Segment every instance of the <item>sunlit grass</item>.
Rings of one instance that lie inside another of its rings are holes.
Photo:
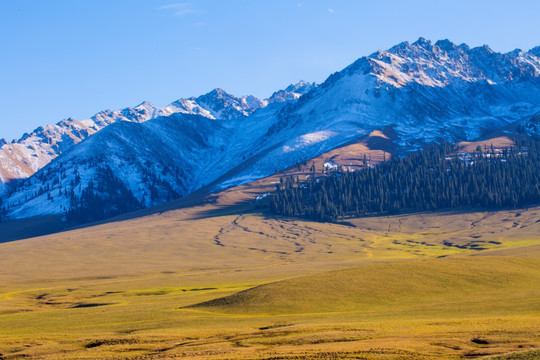
[[[162,358],[185,357],[205,359],[327,359],[348,358],[383,359],[419,359],[477,357],[517,352],[534,359],[534,346],[540,346],[540,226],[537,208],[519,212],[427,214],[349,220],[352,225],[316,223],[295,219],[268,218],[260,214],[228,215],[193,219],[192,209],[12,243],[0,244],[0,358],[59,359]],[[218,301],[211,306],[189,307],[222,298],[235,300],[228,303]],[[215,235],[224,246],[215,245]]]

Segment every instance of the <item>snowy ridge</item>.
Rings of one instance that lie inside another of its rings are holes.
[[[535,55],[536,57],[540,57],[540,46],[536,46],[538,47],[535,47],[530,50],[529,49],[529,53]]]
[[[331,75],[327,81],[281,113],[279,122],[272,129],[272,133],[291,126],[309,125],[310,130],[321,130],[313,127],[331,128],[341,123],[356,124],[360,127],[395,125],[404,139],[419,137],[431,141],[441,137],[460,139],[480,136],[484,131],[499,127],[538,111],[540,100],[540,59],[532,54],[518,51],[502,54],[491,51],[487,46],[470,49],[465,45],[456,45],[445,39],[434,44],[421,38],[413,44],[404,42],[386,51],[380,51],[360,59],[342,71]]]
[[[271,97],[265,100],[267,104],[294,101],[298,99],[303,95],[307,93],[317,87],[317,85],[315,82],[311,83],[303,81],[298,82],[300,83],[289,85],[286,89],[277,91],[273,93]]]
[[[162,115],[162,111],[147,101],[137,106],[117,111],[106,110],[96,114],[92,118],[79,121],[71,118],[63,120],[54,125],[41,126],[29,134],[24,134],[19,140],[4,144],[0,149],[0,182],[5,183],[12,180],[25,179],[33,174],[68,149],[110,124],[120,121],[137,122],[139,123]]]
[[[220,89],[215,89],[208,93],[197,98],[180,99],[160,109],[149,102],[144,102],[135,107],[115,111],[107,110],[98,113],[89,119],[77,120],[71,118],[63,120],[54,125],[41,126],[29,134],[24,134],[19,140],[7,143],[3,138],[0,142],[0,196],[10,189],[4,185],[15,180],[24,180],[46,165],[68,149],[112,123],[123,121],[139,123],[162,116],[166,116],[177,113],[199,115],[212,119],[230,119],[248,116],[258,109],[265,107],[270,103],[283,102],[298,98],[302,94],[294,92],[306,87],[307,82],[301,82],[295,85],[291,85],[285,90],[281,90],[285,99],[260,100],[252,96],[237,98]]]

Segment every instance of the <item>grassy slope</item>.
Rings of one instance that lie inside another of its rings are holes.
[[[540,309],[540,258],[488,257],[471,258],[471,256],[372,264],[367,264],[356,268],[336,271],[267,284],[225,297],[194,306],[194,308],[231,313],[278,314],[299,314],[306,313],[354,311],[370,313],[381,312],[405,312],[414,314],[420,311],[425,315],[436,316],[446,313],[449,317],[463,314],[474,315],[513,313],[518,306],[522,313],[532,313]]]

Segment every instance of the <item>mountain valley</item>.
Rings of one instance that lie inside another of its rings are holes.
[[[43,126],[15,141],[0,141],[0,255],[0,359],[283,359],[354,359],[387,360],[454,359],[525,360],[540,358],[540,203],[492,208],[472,206],[373,212],[358,216],[347,213],[327,221],[270,212],[268,203],[291,180],[300,192],[315,184],[381,168],[392,161],[423,154],[431,145],[451,149],[443,154],[439,178],[454,177],[446,162],[463,163],[463,168],[502,166],[510,159],[501,155],[513,151],[525,167],[537,160],[537,152],[521,146],[540,135],[540,48],[499,54],[486,46],[471,48],[444,40],[433,43],[422,38],[362,57],[321,84],[300,81],[263,100],[250,96],[236,97],[218,89],[159,108],[148,102],[118,111],[107,110],[85,120],[66,119],[55,125]],[[523,178],[511,179],[528,184],[537,179],[525,171]]]

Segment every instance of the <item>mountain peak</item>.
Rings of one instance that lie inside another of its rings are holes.
[[[259,108],[263,107],[263,103],[258,99],[252,96],[245,96],[239,99],[220,88],[216,88],[206,94],[190,100],[194,103],[209,112],[209,115],[215,119],[230,119],[248,116]]]
[[[395,45],[388,50],[388,52],[395,53],[400,53],[406,50],[410,50],[411,46],[411,45],[408,41],[404,41],[400,43],[396,45]],[[380,50],[369,56],[371,57],[376,56],[380,56],[385,51]]]
[[[200,103],[201,101],[205,103],[210,104],[217,101],[220,102],[233,102],[241,100],[237,98],[233,95],[228,93],[222,89],[220,88],[215,88],[209,92],[196,98],[193,99]]]
[[[427,48],[432,47],[433,45],[430,40],[428,40],[422,37],[419,37],[417,41],[412,44],[412,45]]]
[[[470,49],[470,51],[480,53],[486,55],[494,54],[495,53],[487,44],[483,44],[485,45],[480,46]]]
[[[286,92],[292,92],[302,94],[304,94],[308,92],[312,89],[318,85],[314,82],[310,83],[303,80],[300,80],[299,82],[295,84],[291,84],[286,88],[285,89]]]
[[[457,45],[459,46],[457,47],[463,51],[469,51],[470,49],[470,47],[465,43],[461,43],[463,44]]]
[[[528,51],[530,53],[538,57],[540,57],[540,46],[537,46],[533,48]]]
[[[439,40],[434,44],[437,46],[441,49],[448,52],[451,51],[455,50],[457,47],[454,43],[447,39],[442,39],[444,40]]]
[[[234,99],[234,96],[228,93],[224,90],[220,88],[214,88],[214,89],[207,93],[202,96],[208,96],[220,98],[227,97],[233,97]]]
[[[152,108],[156,107],[151,102],[147,101],[144,101],[139,104],[140,105],[135,106],[135,108],[148,107]]]
[[[291,84],[284,89],[274,92],[271,97],[265,100],[265,102],[270,103],[283,103],[296,100],[318,86],[315,82],[310,83],[302,80],[295,84]]]

